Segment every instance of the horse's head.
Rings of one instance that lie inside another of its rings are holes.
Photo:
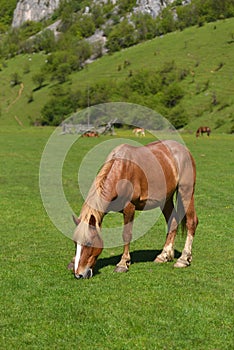
[[[77,226],[74,237],[74,241],[76,246],[76,252],[73,271],[75,276],[77,279],[84,278],[88,278],[92,277],[93,273],[93,268],[99,255],[100,255],[103,249],[103,243],[102,239],[99,234],[99,231],[96,226],[96,219],[92,214],[89,221],[89,224],[81,222],[79,219],[74,219]]]

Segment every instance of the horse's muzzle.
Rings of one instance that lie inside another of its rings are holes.
[[[78,279],[88,279],[92,277],[93,275],[93,273],[91,268],[87,268],[83,274],[75,274],[75,278]]]

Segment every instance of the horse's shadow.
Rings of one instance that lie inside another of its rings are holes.
[[[157,255],[158,255],[163,251],[161,250],[137,250],[130,253],[131,257],[131,264],[145,262],[153,262]],[[94,269],[94,273],[96,274],[100,273],[100,270],[105,267],[110,265],[114,266],[120,261],[121,257],[121,255],[117,255],[112,257],[104,258],[100,258],[98,259]],[[181,254],[182,253],[176,250],[175,251],[175,259],[179,258]]]

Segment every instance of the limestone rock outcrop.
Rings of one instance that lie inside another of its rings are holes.
[[[49,17],[58,7],[60,3],[61,0],[19,0],[15,9],[13,18],[12,27],[17,27],[21,26],[24,22],[29,21],[34,21],[36,22]]]
[[[53,13],[59,6],[61,0],[19,0],[15,9],[13,18],[12,27],[17,27],[21,26],[24,22],[29,21],[34,21],[36,22],[46,18],[50,17]],[[136,0],[136,5],[133,12],[149,13],[152,17],[157,17],[161,10],[170,4],[174,2],[174,0]],[[108,0],[93,0],[93,4],[100,4],[107,3]],[[112,3],[118,8],[118,0],[111,0]],[[190,0],[184,0],[181,4],[185,4],[190,2]],[[90,7],[86,6],[87,12],[89,12],[89,8]]]
[[[136,6],[135,10],[136,12],[149,13],[151,16],[156,17],[157,17],[161,10],[168,5],[174,1],[175,0],[137,0],[136,2]]]

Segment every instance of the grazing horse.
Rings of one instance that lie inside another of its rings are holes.
[[[87,131],[83,133],[82,136],[83,137],[98,137],[99,136],[98,132],[94,131]]]
[[[209,127],[205,126],[206,127],[199,127],[196,132],[196,137],[199,137],[201,134],[203,137],[203,133],[207,133],[207,136],[209,136],[211,132],[211,129]]]
[[[145,136],[145,132],[144,128],[135,128],[134,127],[133,132],[135,135],[136,136]]]
[[[194,206],[194,192],[196,175],[195,162],[187,148],[175,141],[157,141],[144,146],[136,147],[125,144],[116,147],[109,155],[105,163],[96,177],[90,189],[85,202],[82,207],[79,218],[75,219],[77,225],[73,238],[76,248],[76,253],[69,267],[73,266],[73,271],[76,278],[88,278],[92,276],[95,263],[103,248],[103,241],[100,234],[103,218],[109,211],[122,212],[124,221],[123,234],[124,250],[121,259],[115,268],[116,272],[127,272],[130,264],[130,244],[132,237],[132,229],[135,210],[147,210],[160,207],[167,223],[167,233],[165,245],[161,253],[156,257],[155,262],[160,263],[172,261],[174,257],[174,242],[179,222],[187,231],[187,236],[184,248],[181,256],[173,266],[178,267],[186,267],[190,265],[192,258],[192,245],[198,221]],[[176,205],[174,206],[173,194],[176,194]]]

